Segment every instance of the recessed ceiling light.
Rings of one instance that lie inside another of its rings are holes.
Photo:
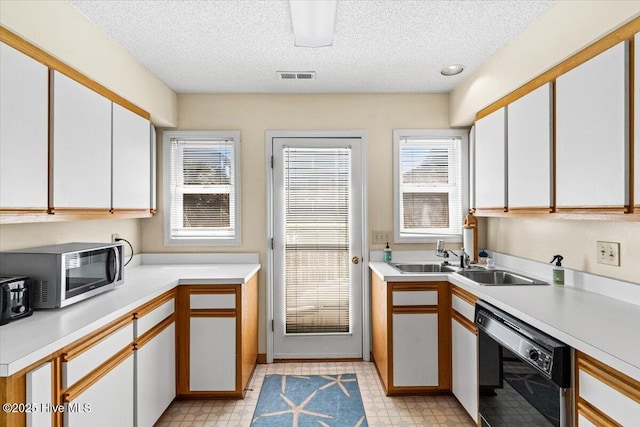
[[[462,65],[457,64],[455,65],[450,65],[446,67],[441,70],[441,74],[445,76],[452,76],[456,75],[460,73],[464,70],[464,66]]]

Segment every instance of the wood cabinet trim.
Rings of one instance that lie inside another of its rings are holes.
[[[204,285],[187,285],[189,295],[210,294],[228,294],[232,295],[236,294],[236,288],[241,285],[226,286]]]
[[[451,319],[456,321],[459,324],[470,332],[476,335],[478,334],[478,330],[474,323],[472,322],[464,316],[455,310],[452,309],[451,315]]]
[[[5,28],[0,26],[0,40],[10,46],[53,70],[58,71],[72,79],[115,103],[140,116],[149,121],[151,115],[146,111],[120,96],[66,64],[27,41]]]
[[[63,348],[62,353],[62,362],[68,362],[79,356],[102,341],[105,338],[113,334],[123,328],[133,323],[134,318],[132,313],[129,313],[88,334],[71,344]]]
[[[123,361],[133,354],[134,348],[133,344],[129,344],[106,361],[70,387],[63,391],[63,402],[66,403],[71,402],[81,395],[85,391],[119,365]]]
[[[139,319],[149,313],[158,308],[167,302],[175,298],[176,292],[175,288],[166,292],[142,305],[136,309],[134,314],[134,318]],[[175,306],[174,311],[175,313]]]
[[[563,210],[550,213],[537,213],[533,212],[529,213],[513,212],[493,212],[477,211],[475,216],[484,217],[535,218],[571,220],[602,220],[625,221],[640,221],[640,210],[633,213],[625,213],[621,211],[614,213],[609,212],[605,213],[592,210],[570,211],[572,210]]]
[[[554,211],[554,207],[546,207],[548,206],[540,207],[533,206],[531,207],[509,207],[507,208],[507,212],[515,212],[524,214],[537,213],[550,213]]]
[[[426,305],[413,305],[409,306],[392,306],[392,314],[438,314],[438,305],[432,305],[428,306]]]
[[[427,291],[438,291],[438,282],[388,282],[388,286],[392,292],[404,292]]]
[[[581,415],[595,425],[600,426],[622,427],[622,425],[618,423],[614,420],[593,406],[582,398],[578,397],[577,402],[577,414]],[[577,416],[576,418],[576,424],[577,422]]]
[[[170,315],[134,341],[134,345],[135,351],[143,347],[143,346],[165,330],[168,327],[175,322],[175,313],[173,313]]]
[[[236,309],[190,309],[189,314],[190,317],[237,317],[237,313]]]
[[[576,370],[582,370],[608,386],[640,404],[640,381],[634,379],[616,370],[592,357],[580,352],[576,352]]]
[[[18,224],[25,223],[48,222],[74,221],[79,220],[118,219],[149,218],[154,215],[147,210],[132,211],[127,213],[113,212],[105,208],[97,212],[88,212],[80,210],[72,210],[68,209],[61,213],[60,209],[56,209],[55,212],[43,211],[39,212],[27,211],[23,213],[15,212],[0,212],[0,224]]]
[[[451,285],[451,287],[450,287],[452,295],[454,295],[475,307],[475,305],[478,300],[476,296],[469,292],[455,285]]]
[[[549,82],[554,82],[556,78],[564,74],[610,48],[623,41],[627,41],[632,40],[635,34],[640,31],[640,18],[636,18],[618,29],[613,31],[599,40],[545,72],[526,83],[522,86],[485,108],[479,111],[476,115],[476,121],[508,105],[518,99]]]
[[[566,206],[556,206],[556,211],[560,213],[590,213],[613,214],[625,214],[630,212],[630,208],[627,204],[627,206],[576,206],[572,207]]]

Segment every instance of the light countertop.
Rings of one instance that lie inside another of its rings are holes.
[[[67,307],[55,310],[37,310],[32,316],[0,326],[0,376],[9,376],[91,332],[180,284],[200,284],[204,285],[219,284],[244,284],[261,268],[260,264],[256,263],[226,264],[195,264],[139,265],[127,267],[125,271],[125,283],[120,287]]]
[[[640,379],[640,306],[605,296],[568,286],[482,286],[462,276],[453,273],[417,274],[402,274],[385,262],[370,262],[371,271],[383,280],[392,282],[413,281],[448,281],[522,320],[540,330],[634,378]]]

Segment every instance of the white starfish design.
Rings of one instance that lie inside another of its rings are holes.
[[[300,405],[297,405],[284,395],[280,394],[281,398],[290,406],[290,409],[261,415],[253,420],[254,424],[260,417],[267,417],[283,415],[289,413],[293,413],[292,427],[297,427],[298,423],[299,415],[303,414],[325,418],[332,419],[333,417],[329,415],[315,412],[304,409],[304,408],[315,396],[318,390],[316,390],[308,396]]]
[[[295,375],[283,375],[281,378],[281,390],[284,395],[286,392],[286,385],[287,377],[291,377],[303,379],[309,379],[311,378],[307,376]]]
[[[342,379],[342,375],[337,375],[336,378],[326,375],[321,375],[321,377],[331,381],[318,389],[322,390],[330,387],[336,384],[340,388],[347,397],[351,397],[349,393],[344,386],[343,383],[350,382],[355,382],[356,380],[355,378],[351,379]]]

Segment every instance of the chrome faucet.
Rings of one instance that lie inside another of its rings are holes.
[[[444,248],[444,240],[437,240],[436,252],[436,256],[445,258],[445,261],[443,261],[442,265],[449,265],[448,259],[451,254],[455,256],[460,259],[460,268],[464,269],[466,268],[470,268],[470,256],[465,252],[464,247],[460,249],[462,250],[460,256],[453,251]]]

